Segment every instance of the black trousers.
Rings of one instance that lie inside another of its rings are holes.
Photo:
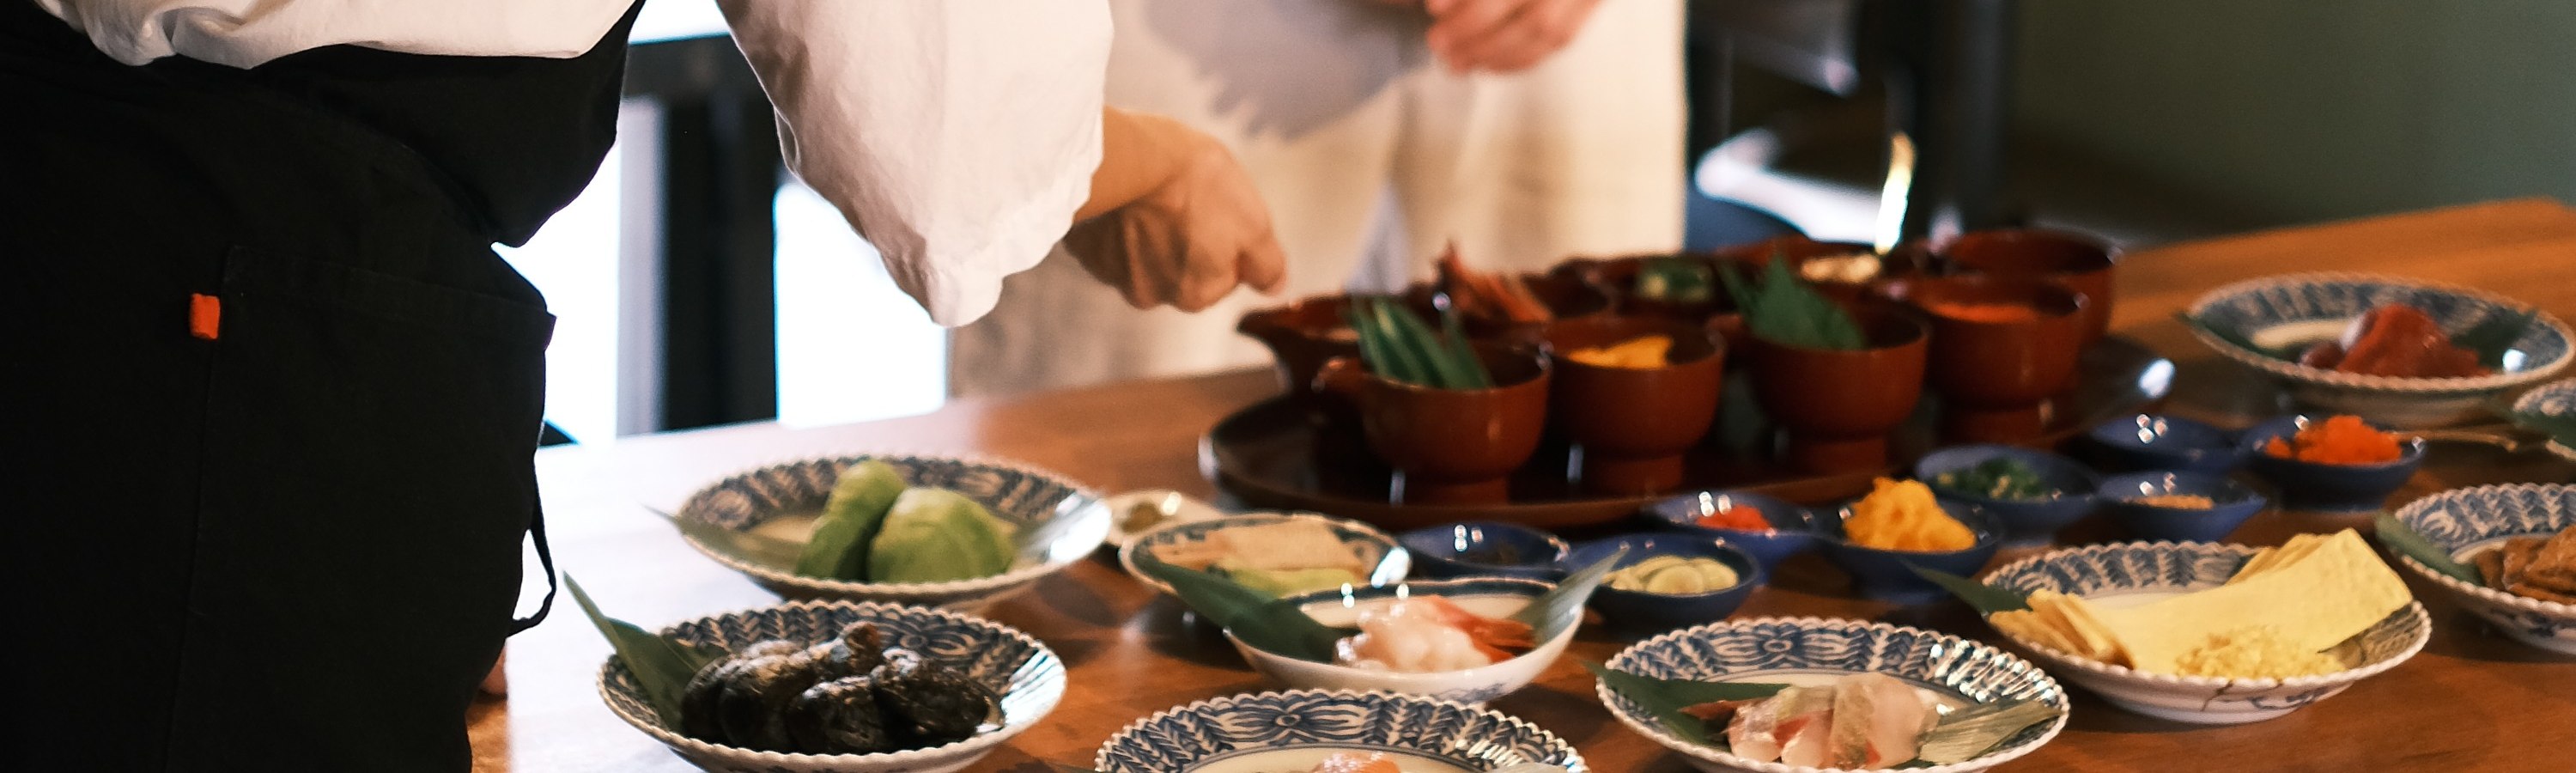
[[[399,142],[212,66],[95,67],[0,38],[0,524],[9,604],[0,613],[12,709],[0,726],[12,770],[456,771],[467,768],[464,711],[512,626],[523,538],[536,511],[531,455],[540,426],[544,349],[552,322],[536,292],[499,259],[443,174]]]

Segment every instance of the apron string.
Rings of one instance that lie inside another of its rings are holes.
[[[549,614],[556,595],[559,581],[552,558],[543,521],[543,510],[541,501],[534,506],[528,531],[546,577],[548,588],[538,608],[528,617],[515,619],[508,634],[515,635],[528,629],[543,621]]]

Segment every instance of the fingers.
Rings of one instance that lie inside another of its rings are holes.
[[[1473,65],[1471,61],[1460,57],[1461,50],[1475,45],[1498,30],[1531,0],[1432,0],[1426,4],[1426,9],[1435,19],[1426,36],[1426,45],[1454,72],[1463,73]]]
[[[1259,237],[1245,247],[1238,259],[1236,271],[1243,284],[1265,294],[1276,294],[1284,287],[1287,274],[1287,261],[1283,250],[1271,229],[1265,228]]]
[[[1474,69],[1502,72],[1518,71],[1536,65],[1571,43],[1581,30],[1599,0],[1529,0],[1511,7],[1509,15],[1497,22],[1483,26],[1481,34],[1462,35],[1440,42],[1444,19],[1430,32],[1435,39],[1430,44],[1455,71]]]

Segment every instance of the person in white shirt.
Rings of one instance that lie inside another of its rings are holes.
[[[490,249],[523,242],[587,183],[611,143],[632,0],[0,0],[0,190],[0,258],[14,271],[0,299],[7,378],[0,489],[10,494],[5,545],[16,656],[11,766],[34,770],[465,770],[464,709],[507,635],[535,621],[511,621],[524,535],[547,557],[532,466],[551,320],[536,292]],[[786,158],[881,250],[899,284],[947,324],[991,310],[1002,276],[1035,263],[1061,238],[1077,246],[1085,266],[1133,304],[1205,307],[1240,286],[1276,287],[1282,261],[1259,197],[1220,143],[1166,119],[1102,108],[1101,81],[1109,27],[1102,4],[1071,0],[727,0],[735,35],[777,105]]]
[[[1430,261],[1453,239],[1469,264],[1489,269],[1534,270],[1571,256],[1668,252],[1680,246],[1686,186],[1680,0],[1111,0],[1116,33],[1109,58],[1108,103],[1170,116],[1218,137],[1241,158],[1269,202],[1293,269],[1282,296],[1393,291],[1430,274]],[[1258,365],[1268,352],[1233,329],[1243,313],[1276,301],[1239,294],[1202,313],[1135,312],[1116,295],[1093,288],[1076,260],[1061,255],[1007,281],[1000,310],[952,333],[951,392],[962,395],[1013,392]]]

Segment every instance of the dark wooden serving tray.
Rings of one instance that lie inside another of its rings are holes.
[[[1551,441],[1513,476],[1510,503],[1498,505],[1410,505],[1389,501],[1391,471],[1359,445],[1357,427],[1341,425],[1310,403],[1282,396],[1254,404],[1223,419],[1201,440],[1202,471],[1248,507],[1310,511],[1357,519],[1390,529],[1405,529],[1463,520],[1505,520],[1543,528],[1568,529],[1613,523],[1632,517],[1642,506],[1665,496],[1603,496],[1580,492],[1569,479],[1570,451],[1563,442]],[[1827,503],[1865,493],[1874,477],[1896,473],[1941,444],[1936,436],[1937,399],[1929,395],[1910,421],[1892,437],[1892,464],[1885,469],[1821,476],[1792,471],[1775,458],[1776,431],[1763,418],[1740,374],[1730,375],[1718,428],[1687,459],[1689,471],[1682,492],[1725,488],[1750,490],[1801,503]],[[2081,359],[2081,382],[2072,397],[2059,400],[2045,434],[2032,443],[2053,447],[2103,421],[2153,408],[2170,392],[2174,364],[2138,343],[2114,336],[2097,343]]]

